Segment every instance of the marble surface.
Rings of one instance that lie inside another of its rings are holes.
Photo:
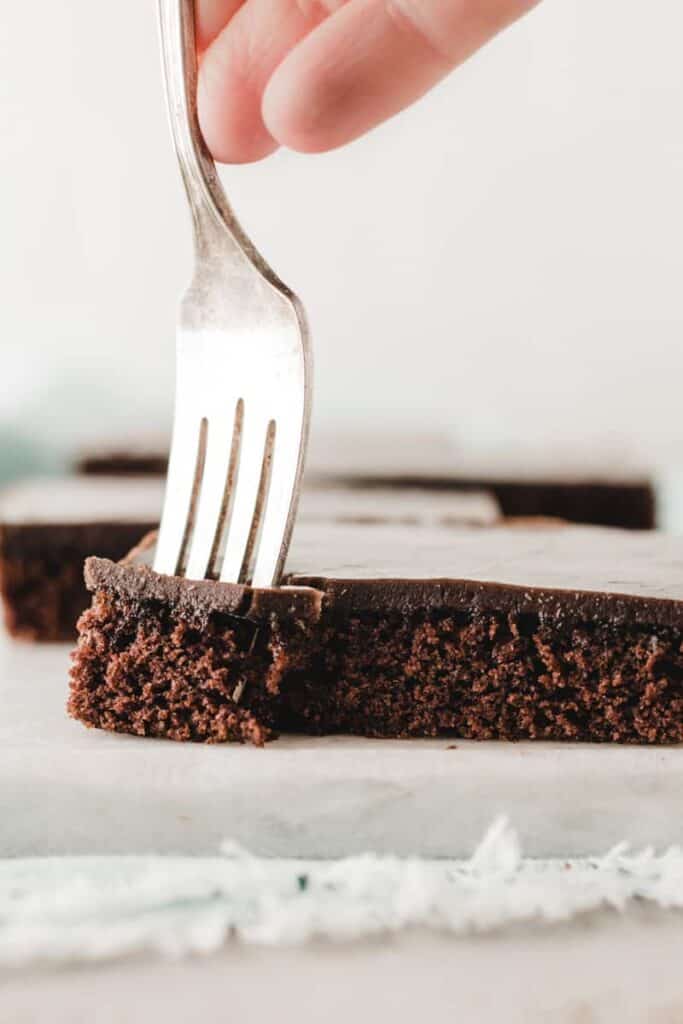
[[[491,935],[459,939],[419,932],[369,942],[342,944],[319,943],[305,949],[268,949],[231,945],[217,956],[175,962],[137,959],[101,966],[1,972],[3,1024],[72,1024],[96,1020],[98,1024],[146,1024],[159,1019],[167,1024],[186,1024],[189,1012],[204,1024],[221,1024],[229,1019],[251,1024],[294,1018],[301,1024],[344,1024],[351,1020],[414,1024],[415,1020],[470,1022],[476,1024],[568,1024],[679,1024],[683,1017],[680,971],[680,946],[683,924],[680,915],[634,909],[622,917],[612,912],[553,927],[513,929]]]
[[[578,856],[604,850],[620,840],[662,848],[683,840],[683,749],[539,744],[475,744],[459,741],[372,741],[345,737],[280,739],[263,750],[246,747],[182,745],[89,731],[65,716],[69,648],[12,644],[2,639],[0,651],[0,856],[126,853],[213,853],[227,837],[238,841],[258,855],[315,857],[340,856],[369,850],[429,856],[469,856],[488,824],[501,813],[511,817],[528,856]]]

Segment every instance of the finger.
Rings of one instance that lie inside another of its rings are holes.
[[[203,134],[215,158],[223,162],[242,162],[259,159],[276,149],[278,145],[264,124],[262,113],[263,92],[273,71],[291,49],[343,4],[343,0],[246,0],[204,53],[199,82],[199,115]]]
[[[197,46],[200,52],[206,49],[228,23],[246,0],[196,0],[195,11],[196,35]]]
[[[303,152],[322,152],[352,140],[409,105],[505,26],[533,6],[537,0],[349,0],[348,4],[300,43],[276,69],[265,90],[263,108],[264,121],[272,137],[282,144]]]

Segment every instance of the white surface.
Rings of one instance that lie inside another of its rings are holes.
[[[216,853],[222,840],[229,836],[257,854],[316,857],[346,855],[371,849],[380,853],[469,856],[493,818],[506,813],[517,827],[525,852],[531,856],[573,856],[603,851],[624,839],[638,848],[651,843],[659,849],[683,840],[683,749],[432,741],[373,741],[349,738],[279,740],[263,750],[246,747],[182,745],[89,731],[65,716],[68,650],[5,644],[0,651],[0,856],[132,853]]]
[[[349,148],[318,158],[282,153],[260,165],[225,170],[224,177],[240,218],[277,271],[301,293],[311,316],[316,351],[318,420],[448,424],[466,446],[516,440],[591,444],[607,435],[637,446],[665,445],[681,455],[683,420],[679,416],[683,321],[680,285],[683,63],[680,58],[683,5],[669,0],[640,4],[614,0],[548,0],[405,115]],[[155,428],[171,409],[175,307],[191,263],[190,231],[163,107],[153,3],[64,0],[39,7],[24,2],[0,4],[0,160],[2,417],[14,419],[39,436],[57,440],[133,423]],[[20,41],[31,39],[30,60]]]
[[[682,916],[635,909],[622,917],[615,914],[586,917],[573,924],[539,929],[524,928],[467,940],[415,933],[393,939],[342,946],[322,942],[304,950],[271,950],[233,945],[216,957],[178,963],[138,961],[88,968],[1,973],[3,1024],[113,1024],[186,1023],[191,1018],[207,1024],[223,1024],[228,1019],[247,1024],[295,1020],[300,1024],[336,1024],[384,1022],[413,1024],[417,1021],[451,1021],[462,1024],[570,1024],[679,1024],[683,1017],[680,962]]]

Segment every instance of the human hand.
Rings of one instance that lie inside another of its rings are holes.
[[[415,101],[505,26],[531,8],[538,0],[196,0],[198,46],[200,51],[199,114],[203,134],[216,159],[222,162],[248,162],[263,158],[282,145],[303,152],[323,152],[353,140]]]

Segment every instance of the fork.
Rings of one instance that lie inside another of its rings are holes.
[[[200,131],[197,113],[197,63],[193,0],[159,0],[163,65],[172,134],[192,216],[195,248],[195,272],[181,303],[177,332],[174,426],[164,505],[154,565],[156,572],[194,579],[217,579],[259,587],[278,586],[292,533],[308,435],[311,400],[311,361],[308,328],[301,303],[267,265],[236,220]]]

